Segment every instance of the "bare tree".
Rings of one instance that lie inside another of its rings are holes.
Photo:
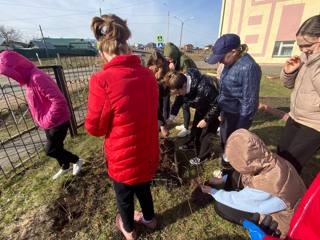
[[[10,45],[15,41],[21,41],[22,37],[22,33],[18,30],[16,30],[12,28],[6,27],[2,25],[0,25],[0,38],[2,38],[4,39],[6,44],[9,45]]]

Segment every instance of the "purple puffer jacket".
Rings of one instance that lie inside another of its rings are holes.
[[[37,125],[44,129],[48,129],[56,127],[66,122],[70,119],[70,114],[66,100],[54,81],[46,74],[40,70],[30,61],[21,55],[13,51],[4,51],[0,53],[0,73],[8,77],[17,81],[21,85],[26,85],[26,96],[29,108],[33,117],[33,118]]]

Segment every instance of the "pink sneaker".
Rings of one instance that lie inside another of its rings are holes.
[[[121,231],[124,236],[126,240],[136,240],[138,239],[135,230],[131,231],[133,232],[128,232],[124,229],[122,220],[120,215],[119,212],[116,216],[116,227],[117,227],[119,231]]]
[[[140,224],[142,224],[146,226],[147,228],[151,229],[155,229],[157,225],[157,221],[155,217],[151,220],[150,221],[146,221],[143,217],[143,213],[141,212],[135,211],[134,214],[134,221]]]

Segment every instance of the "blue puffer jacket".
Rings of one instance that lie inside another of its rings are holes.
[[[240,115],[240,121],[247,121],[252,119],[257,109],[259,101],[259,92],[261,75],[261,71],[260,67],[249,54],[245,54],[235,63],[231,66],[225,66],[221,74],[220,81],[220,93],[218,97],[218,105],[221,111]]]

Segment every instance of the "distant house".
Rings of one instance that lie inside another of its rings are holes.
[[[82,39],[72,38],[43,38],[45,39],[32,40],[30,43],[32,47],[41,48],[45,48],[45,44],[46,45],[48,49],[94,49],[94,47],[90,41]]]
[[[32,40],[27,46],[19,45],[15,44],[12,46],[14,50],[29,58],[34,58],[38,57],[42,58],[51,57],[55,57],[59,54],[61,56],[96,56],[98,52],[96,48],[96,42],[91,40],[80,39],[74,38],[45,38],[43,39],[38,39]]]
[[[202,49],[205,51],[210,51],[212,49],[212,45],[207,45]]]
[[[184,44],[183,50],[187,52],[192,52],[194,48],[195,47],[191,44],[186,44],[185,46]]]
[[[152,42],[151,42],[147,44],[146,44],[145,48],[147,51],[151,51],[155,49],[156,49],[156,43]]]
[[[135,45],[134,43],[134,48],[139,50],[143,50],[145,48],[143,44],[137,43]]]

